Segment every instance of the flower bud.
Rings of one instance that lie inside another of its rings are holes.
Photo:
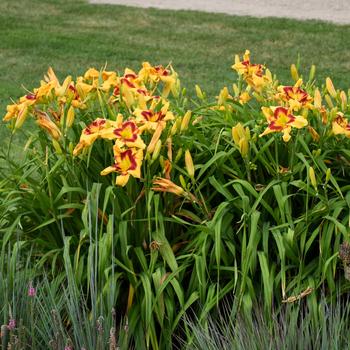
[[[172,162],[172,154],[173,156],[172,147],[172,139],[170,136],[169,139],[168,137],[166,141],[167,149],[167,156],[169,161]]]
[[[343,91],[342,90],[340,94],[341,102],[342,109],[345,113],[345,111],[347,107],[347,96],[345,92]]]
[[[194,166],[191,154],[189,150],[187,149],[185,152],[185,164],[188,175],[192,178],[194,178],[194,174],[195,170],[194,171]]]
[[[158,141],[159,140],[163,130],[163,126],[160,124],[159,124],[155,131],[149,144],[147,148],[147,153],[152,154]]]
[[[255,99],[259,102],[263,102],[265,101],[263,96],[256,92],[253,92],[252,94]]]
[[[298,71],[295,64],[292,64],[290,68],[291,76],[294,81],[298,81],[299,77]]]
[[[330,117],[333,121],[334,117],[335,119],[338,113],[338,109],[339,108],[335,107],[331,109],[330,113]]]
[[[66,120],[66,125],[67,127],[71,127],[73,124],[75,116],[75,112],[73,106],[70,106],[67,113]]]
[[[183,176],[181,175],[179,175],[179,180],[182,187],[182,188],[186,189],[187,188],[187,184]]]
[[[199,123],[203,120],[203,116],[199,116],[195,118],[192,123],[193,126]]]
[[[154,148],[154,150],[152,154],[152,162],[156,160],[158,157],[159,156],[162,144],[161,140],[158,140]]]
[[[249,141],[251,139],[251,135],[249,127],[246,127],[245,130],[245,138]]]
[[[315,108],[320,109],[322,106],[322,99],[321,94],[318,88],[316,88],[314,94],[314,104]]]
[[[69,153],[72,154],[73,154],[74,146],[72,142],[70,142],[68,146]]]
[[[230,96],[228,91],[227,87],[224,87],[220,92],[219,96],[218,97],[218,105],[223,105],[229,97]]]
[[[187,111],[182,119],[180,127],[180,132],[182,132],[188,129],[188,125],[191,118],[192,113],[191,111]]]
[[[303,85],[303,81],[300,77],[296,82],[294,86],[298,88],[299,88]]]
[[[62,150],[60,145],[58,141],[54,139],[52,139],[52,143],[55,150],[57,154],[62,154]]]
[[[326,183],[328,183],[331,177],[331,169],[329,168],[327,168],[326,175]]]
[[[322,121],[323,125],[326,125],[328,122],[328,113],[327,111],[323,106],[320,110],[321,118],[322,116]]]
[[[61,132],[60,130],[55,123],[50,120],[51,119],[43,115],[41,115],[37,120],[37,124],[42,128],[48,132],[53,138],[54,139],[58,140],[61,136]]]
[[[238,87],[237,84],[234,83],[232,86],[232,87],[234,94],[237,98],[238,95],[239,97],[240,91]]]
[[[239,142],[239,146],[240,152],[242,156],[242,157],[246,157],[248,153],[249,149],[249,143],[247,139],[246,138],[242,138]]]
[[[312,185],[317,192],[317,183],[315,173],[313,167],[309,167],[309,178]]]
[[[175,157],[175,159],[174,163],[177,163],[182,156],[183,150],[184,149],[180,148],[177,153]]]
[[[329,94],[334,98],[336,98],[337,94],[332,81],[328,76],[326,79],[326,87]]]
[[[312,65],[310,69],[309,77],[309,81],[312,81],[315,77],[316,70],[316,66],[314,65]]]
[[[238,123],[237,125],[232,128],[232,137],[236,146],[238,146],[239,149],[242,156],[245,157],[247,156],[249,149],[250,131],[248,127],[244,128],[241,123]]]
[[[56,89],[56,96],[60,97],[64,95],[65,95],[66,92],[72,80],[72,78],[71,76],[67,76],[63,83],[60,87]]]
[[[334,105],[332,100],[330,96],[331,95],[326,94],[325,97],[325,99],[327,104],[330,108],[334,108]]]
[[[242,137],[243,137],[244,133],[244,129],[241,123],[238,123],[236,126],[232,127],[232,136],[234,143],[238,146],[239,146],[239,142]]]
[[[319,135],[315,129],[313,127],[309,126],[308,125],[308,130],[310,133],[314,141],[317,141],[315,142],[319,141],[320,136]]]
[[[18,114],[15,124],[14,128],[17,129],[21,127],[25,121],[27,117],[28,113],[28,108],[29,107],[25,106],[20,111]]]
[[[271,81],[273,80],[273,78],[270,70],[268,69],[266,69],[265,72],[265,74],[268,80]]]
[[[199,99],[204,100],[205,98],[203,93],[199,85],[195,85],[196,94]]]
[[[178,128],[177,127],[177,122],[175,121],[172,126],[170,132],[172,136],[176,134]]]
[[[171,176],[172,165],[170,161],[166,159],[163,163],[162,167],[163,169],[163,173],[165,174],[165,178],[170,180]]]

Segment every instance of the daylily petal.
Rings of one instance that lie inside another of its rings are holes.
[[[289,124],[294,127],[299,129],[304,127],[308,125],[308,124],[307,120],[304,117],[300,116],[293,116],[295,117],[294,121]]]
[[[116,185],[123,187],[126,185],[130,177],[130,175],[128,174],[124,175],[120,175],[116,177]]]
[[[100,172],[100,175],[104,176],[116,171],[116,167],[114,166],[110,166],[106,168]]]

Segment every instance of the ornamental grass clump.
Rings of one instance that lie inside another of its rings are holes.
[[[200,324],[205,325],[208,315],[225,296],[234,295],[239,309],[248,314],[259,304],[266,315],[289,304],[303,301],[316,314],[318,298],[322,291],[329,300],[350,290],[342,270],[341,258],[346,266],[343,242],[349,242],[350,174],[350,151],[349,92],[337,90],[329,78],[320,86],[316,86],[314,65],[305,79],[298,65],[291,66],[291,81],[282,82],[263,64],[253,62],[247,50],[242,58],[236,55],[232,68],[238,75],[231,87],[223,87],[216,98],[210,98],[200,86],[195,87],[198,99],[190,99],[181,87],[177,74],[172,67],[154,66],[144,62],[139,72],[126,68],[124,73],[89,68],[82,77],[58,79],[51,67],[40,85],[7,107],[5,118],[13,132],[12,141],[22,132],[25,143],[22,159],[18,160],[7,156],[8,168],[3,170],[4,178],[0,184],[0,218],[3,241],[22,240],[33,252],[35,265],[46,270],[50,279],[57,280],[64,272],[70,284],[89,297],[86,304],[95,310],[94,321],[114,308],[127,323],[126,345],[141,349],[170,348],[176,332],[190,341],[192,332],[183,322],[183,315],[196,313]],[[65,272],[61,266],[71,266]]]

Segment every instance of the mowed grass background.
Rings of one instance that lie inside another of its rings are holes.
[[[53,66],[60,79],[69,74],[74,76],[93,66],[100,68],[107,63],[109,69],[123,70],[126,66],[136,69],[140,67],[141,62],[147,60],[154,64],[167,64],[171,62],[179,74],[183,84],[193,94],[195,82],[199,84],[209,95],[215,96],[224,85],[231,85],[233,74],[231,67],[234,54],[243,52],[247,47],[252,51],[252,61],[264,63],[286,83],[290,82],[289,67],[300,54],[302,71],[306,75],[311,64],[317,64],[317,76],[319,81],[328,76],[332,76],[337,87],[346,88],[350,86],[350,26],[341,26],[314,21],[305,22],[283,19],[261,19],[185,11],[180,12],[106,5],[93,5],[81,0],[0,0],[0,109],[3,116],[7,104],[25,93],[21,85],[30,90],[37,85],[49,66]],[[3,141],[8,133],[1,122],[0,135]]]

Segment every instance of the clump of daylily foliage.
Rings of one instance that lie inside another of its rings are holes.
[[[196,84],[196,99],[190,99],[180,85],[178,75],[172,67],[154,66],[145,61],[138,72],[126,67],[124,73],[91,68],[74,80],[70,75],[61,81],[51,68],[39,86],[8,106],[4,121],[10,122],[14,133],[32,118],[40,128],[39,138],[29,138],[25,146],[27,161],[12,171],[13,182],[2,190],[14,206],[1,215],[5,227],[32,241],[40,266],[52,266],[52,271],[59,271],[64,250],[66,265],[71,254],[75,281],[80,289],[93,293],[95,286],[91,282],[92,264],[102,258],[93,272],[102,290],[101,309],[109,303],[124,313],[125,321],[133,336],[127,342],[137,348],[168,348],[171,336],[187,310],[197,311],[200,322],[205,322],[207,314],[226,296],[234,296],[244,311],[249,311],[261,298],[268,315],[273,305],[283,306],[305,299],[315,308],[318,294],[324,290],[330,298],[338,292],[336,282],[341,285],[341,293],[349,291],[337,252],[349,242],[350,174],[350,148],[349,93],[335,88],[330,77],[320,86],[316,86],[314,65],[306,79],[299,73],[300,67],[291,66],[291,82],[280,82],[265,65],[253,63],[247,50],[242,57],[236,56],[232,67],[238,76],[231,88],[225,87],[212,99]],[[19,184],[13,192],[13,183]]]

